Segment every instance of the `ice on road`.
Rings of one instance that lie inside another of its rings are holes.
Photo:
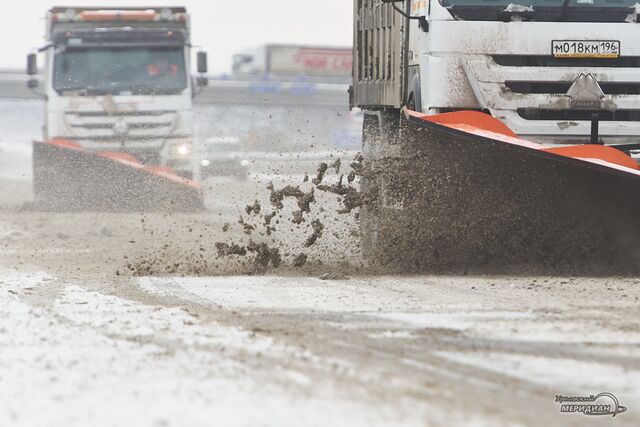
[[[612,298],[623,292],[630,302],[615,305],[615,311],[593,297],[602,285],[598,279],[568,279],[564,286],[548,278],[353,277],[345,280],[322,280],[311,277],[138,278],[109,284],[4,269],[0,278],[0,426],[212,426],[277,426],[320,425],[369,426],[458,425],[465,426],[592,425],[594,419],[560,414],[554,394],[587,394],[611,391],[630,409],[640,401],[637,385],[640,378],[640,341],[636,299],[639,291],[634,280],[608,281]],[[617,425],[634,425],[638,417],[632,413],[616,418]]]
[[[306,350],[279,344],[254,332],[226,326],[204,319],[183,309],[147,305],[82,289],[72,285],[60,290],[49,308],[37,307],[20,301],[20,296],[28,297],[56,282],[44,275],[22,275],[3,272],[0,296],[0,346],[4,349],[0,354],[0,425],[49,426],[132,426],[176,425],[180,426],[311,425],[387,425],[403,420],[395,418],[399,408],[373,408],[356,396],[351,397],[320,383],[311,397],[304,391],[315,381],[294,369],[275,365],[268,371],[255,366],[258,360],[283,357],[303,361],[315,357]],[[340,362],[317,360],[329,367]],[[335,369],[350,370],[351,366],[339,366]]]

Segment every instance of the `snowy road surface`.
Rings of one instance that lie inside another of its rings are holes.
[[[336,271],[332,263],[298,271],[276,270],[256,276],[179,277],[175,276],[137,277],[125,274],[119,260],[131,260],[154,246],[143,235],[163,236],[167,218],[146,215],[141,226],[140,215],[58,214],[0,211],[0,426],[256,426],[342,425],[347,426],[529,426],[638,425],[640,402],[640,280],[630,279],[529,278],[394,276],[369,276],[357,269],[329,280],[319,280],[319,273]],[[561,413],[555,395],[590,395],[606,391],[614,393],[629,410],[613,419]],[[197,221],[188,216],[170,220],[174,230]]]

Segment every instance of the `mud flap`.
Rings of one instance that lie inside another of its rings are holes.
[[[169,170],[147,167],[138,162],[135,158],[119,153],[95,153],[87,151],[68,141],[50,141],[45,143],[33,142],[34,191],[37,205],[45,209],[66,210],[126,210],[191,211],[203,209],[203,201],[201,187],[197,183],[180,177]]]
[[[482,113],[468,112],[428,116],[408,111],[407,130],[397,145],[376,153],[367,160],[367,172],[373,191],[370,196],[376,217],[376,240],[373,261],[404,271],[506,273],[631,274],[640,272],[640,174],[634,161],[614,148],[587,146],[548,150],[537,144],[519,139],[500,122]]]

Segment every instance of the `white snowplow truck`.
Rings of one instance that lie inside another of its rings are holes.
[[[622,235],[640,235],[640,230],[630,230],[637,193],[618,194],[610,206],[603,201],[624,186],[612,181],[606,187],[600,184],[620,170],[636,175],[634,158],[640,143],[640,7],[635,0],[608,1],[602,0],[528,0],[523,3],[495,0],[354,0],[354,67],[350,106],[364,109],[363,150],[366,170],[363,181],[366,202],[361,213],[362,243],[365,256],[377,263],[401,265],[403,269],[504,271],[524,265],[588,272],[591,261],[598,266],[616,256],[639,252],[625,243],[609,254],[601,252]],[[573,154],[570,162],[590,159],[586,169],[619,163],[591,178],[575,171],[553,150],[584,150],[581,155]],[[502,146],[519,146],[503,156]],[[614,232],[609,228],[616,220],[621,225]],[[584,153],[586,149],[613,157]],[[519,153],[520,147],[537,153]],[[620,199],[634,207],[617,205]],[[628,220],[612,219],[619,213]],[[542,158],[550,164],[536,164]]]
[[[166,183],[192,196],[199,191],[200,162],[195,158],[193,120],[193,99],[198,87],[207,85],[207,78],[191,76],[190,18],[185,8],[110,8],[54,7],[46,15],[47,44],[38,51],[45,53],[42,94],[46,100],[46,118],[43,140],[34,144],[34,190],[36,199],[53,201],[70,197],[74,203],[86,193],[110,194],[102,204],[113,204],[127,197],[151,199],[167,192]],[[36,90],[40,83],[34,78],[38,71],[36,53],[28,56],[29,86]],[[206,53],[198,52],[198,73],[207,73]],[[78,183],[74,176],[80,175],[83,182]],[[122,174],[115,175],[114,165]]]

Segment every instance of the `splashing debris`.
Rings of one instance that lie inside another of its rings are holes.
[[[347,280],[351,279],[349,277],[345,275],[340,273],[330,272],[331,273],[326,273],[319,276],[319,279],[324,281],[335,280]]]
[[[243,227],[243,232],[248,235],[250,235],[255,231],[255,227],[252,225],[244,221],[244,218],[241,216],[239,219],[238,224],[242,225]]]
[[[254,204],[246,206],[245,210],[248,215],[255,214],[255,215],[259,215],[261,211],[261,206],[258,200],[255,200]]]
[[[329,167],[326,163],[321,163],[317,171],[317,176],[312,181],[313,185],[317,185],[321,184],[327,171]]]
[[[294,197],[298,199],[303,197],[305,193],[298,187],[291,186],[287,186],[280,190],[275,190],[272,183],[267,188],[271,190],[270,200],[271,204],[277,209],[280,210],[284,208],[283,202],[285,198],[290,197]]]
[[[233,255],[246,256],[247,252],[246,248],[233,243],[229,244],[220,242],[216,243],[216,248],[218,252],[218,257],[224,257]]]
[[[291,222],[298,225],[304,222],[303,211],[299,210],[300,211],[294,211],[293,214]]]
[[[305,247],[310,247],[314,245],[321,236],[322,238],[323,232],[325,227],[323,223],[316,219],[311,224],[313,231],[312,235],[307,239],[305,243]]]
[[[333,163],[332,163],[330,167],[334,169],[336,173],[336,174],[340,174],[341,166],[342,166],[342,162],[340,158],[339,158]]]
[[[282,264],[282,259],[278,248],[271,248],[265,243],[256,243],[252,241],[245,247],[249,252],[253,253],[257,256],[254,261],[256,267],[263,268],[267,268],[271,264],[274,268],[278,268]]]
[[[299,268],[304,266],[307,263],[308,257],[306,254],[298,254],[300,255],[296,256],[293,262],[293,267]]]

